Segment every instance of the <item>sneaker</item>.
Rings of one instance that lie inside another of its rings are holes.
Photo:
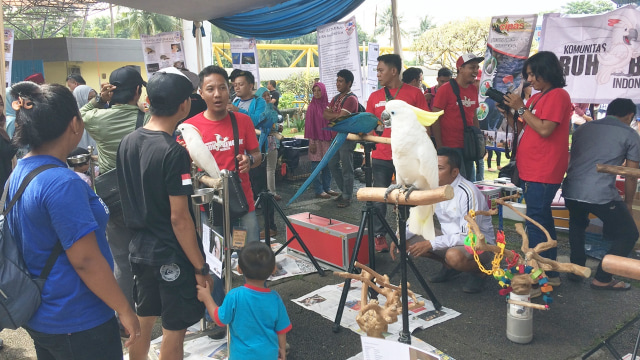
[[[332,196],[325,192],[318,194],[315,195],[316,198],[323,199],[330,199],[331,197]]]
[[[225,338],[227,333],[227,329],[226,326],[220,327],[216,325],[210,332],[207,336],[212,339],[217,340],[219,340]]]
[[[440,283],[449,281],[451,279],[461,273],[460,272],[460,271],[450,268],[447,267],[443,265],[439,272],[435,275],[429,278],[429,280],[433,283]]]
[[[375,244],[375,251],[379,253],[383,252],[387,252],[389,251],[389,247],[387,243],[386,238],[384,235],[379,235],[374,238]]]
[[[484,286],[484,280],[488,277],[484,274],[469,274],[471,275],[467,282],[462,288],[463,292],[471,294],[478,293],[482,291]]]
[[[556,287],[561,285],[561,281],[559,276],[557,277],[548,277],[548,284],[552,286],[552,287]]]
[[[278,231],[274,229],[270,229],[269,236],[269,237],[276,236],[278,235]],[[262,230],[259,235],[260,239],[265,239],[265,232],[266,231]]]

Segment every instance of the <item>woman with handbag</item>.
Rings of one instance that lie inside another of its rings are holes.
[[[515,111],[524,125],[523,134],[518,143],[516,163],[527,208],[526,215],[543,225],[553,239],[557,238],[551,210],[551,204],[560,186],[568,166],[569,133],[572,110],[570,95],[563,88],[566,84],[561,64],[553,52],[541,51],[525,61],[522,74],[538,93],[530,97],[526,105],[518,94],[505,94],[505,103]],[[546,235],[527,220],[526,226],[531,248],[546,240]],[[549,271],[547,275],[551,286],[560,286],[559,273]],[[558,249],[553,248],[539,254],[555,261]]]
[[[11,105],[16,112],[16,130],[13,140],[20,146],[29,146],[31,150],[17,165],[9,179],[8,202],[14,197],[19,197],[18,188],[33,170],[42,170],[43,165],[51,167],[37,175],[24,191],[7,216],[8,225],[31,276],[36,277],[43,273],[48,259],[54,261],[41,293],[41,305],[25,327],[34,342],[38,359],[122,359],[123,354],[114,310],[118,313],[120,321],[131,336],[125,346],[132,345],[140,334],[140,326],[137,318],[115,280],[113,273],[113,259],[106,239],[105,230],[109,215],[102,201],[85,182],[66,166],[66,157],[77,145],[82,137],[84,126],[72,93],[61,85],[37,85],[31,82],[21,82],[11,87],[11,95],[15,100]]]

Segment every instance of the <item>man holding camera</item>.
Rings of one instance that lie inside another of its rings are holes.
[[[435,139],[437,148],[448,147],[455,149],[459,154],[462,160],[461,175],[469,181],[475,181],[474,159],[464,159],[463,155],[464,141],[463,133],[464,129],[462,116],[456,95],[451,82],[442,85],[434,98],[432,111],[437,112],[444,109],[444,114],[431,126],[432,134]],[[455,79],[458,88],[467,126],[474,126],[479,127],[476,111],[478,107],[478,90],[474,84],[479,70],[479,63],[483,61],[485,57],[478,57],[469,53],[459,57],[456,63],[458,73]]]

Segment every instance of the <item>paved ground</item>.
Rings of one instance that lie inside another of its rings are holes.
[[[459,317],[427,329],[415,331],[414,335],[457,359],[577,359],[600,342],[605,337],[612,333],[639,314],[640,298],[639,284],[634,282],[634,288],[627,292],[600,292],[589,289],[587,279],[582,284],[569,282],[562,274],[563,284],[552,291],[554,301],[549,312],[534,311],[534,339],[530,344],[522,345],[510,342],[505,336],[506,322],[506,304],[504,298],[498,294],[499,287],[494,280],[486,280],[483,293],[471,295],[461,292],[467,277],[462,275],[447,283],[430,285],[439,301],[444,305],[461,313]],[[308,360],[345,359],[361,351],[359,339],[356,334],[346,329],[337,334],[332,332],[332,322],[289,301],[328,284],[337,284],[341,279],[328,272],[324,277],[314,274],[285,279],[270,286],[280,293],[284,300],[294,327],[287,338],[291,346],[290,360]],[[331,200],[316,200],[311,190],[294,204],[284,210],[287,215],[308,211],[321,216],[331,217],[354,224],[360,223],[362,204],[355,202],[347,209],[337,209]],[[0,359],[34,359],[33,345],[24,331],[5,331],[0,332],[0,338],[5,339],[5,349],[0,352]],[[622,333],[613,343],[623,356],[631,351],[640,325],[640,321]],[[386,254],[378,254],[376,258],[378,273],[389,273],[395,265]],[[439,270],[439,264],[423,259],[417,259],[416,265],[425,277]],[[278,191],[284,199],[289,199],[301,183],[279,183]],[[567,262],[568,248],[566,234],[560,234],[559,259]],[[519,248],[518,239],[514,232],[507,229],[507,241],[511,248]],[[284,225],[281,219],[276,219],[280,233],[276,238],[280,242],[284,240]],[[612,359],[610,353],[599,351],[591,359]],[[388,219],[392,227],[396,227],[394,216],[389,213]],[[418,283],[410,272],[409,280],[415,288]],[[241,278],[237,277],[233,280],[236,286],[241,284]],[[400,282],[398,275],[391,279],[394,284]],[[596,262],[589,262],[589,266],[595,268]],[[425,294],[418,287],[415,291]],[[356,186],[361,186],[356,180]]]

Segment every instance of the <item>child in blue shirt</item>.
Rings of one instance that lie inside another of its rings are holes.
[[[265,287],[265,281],[275,270],[276,266],[274,253],[269,246],[260,242],[250,242],[240,252],[238,262],[238,272],[244,275],[246,282],[244,286],[232,290],[226,295],[223,303],[220,307],[214,302],[208,284],[204,287],[198,285],[198,299],[203,302],[217,325],[222,326],[229,323],[230,329],[230,348],[229,359],[256,360],[268,359],[272,360],[281,359],[285,360],[286,334],[292,327],[283,302],[277,293]]]

